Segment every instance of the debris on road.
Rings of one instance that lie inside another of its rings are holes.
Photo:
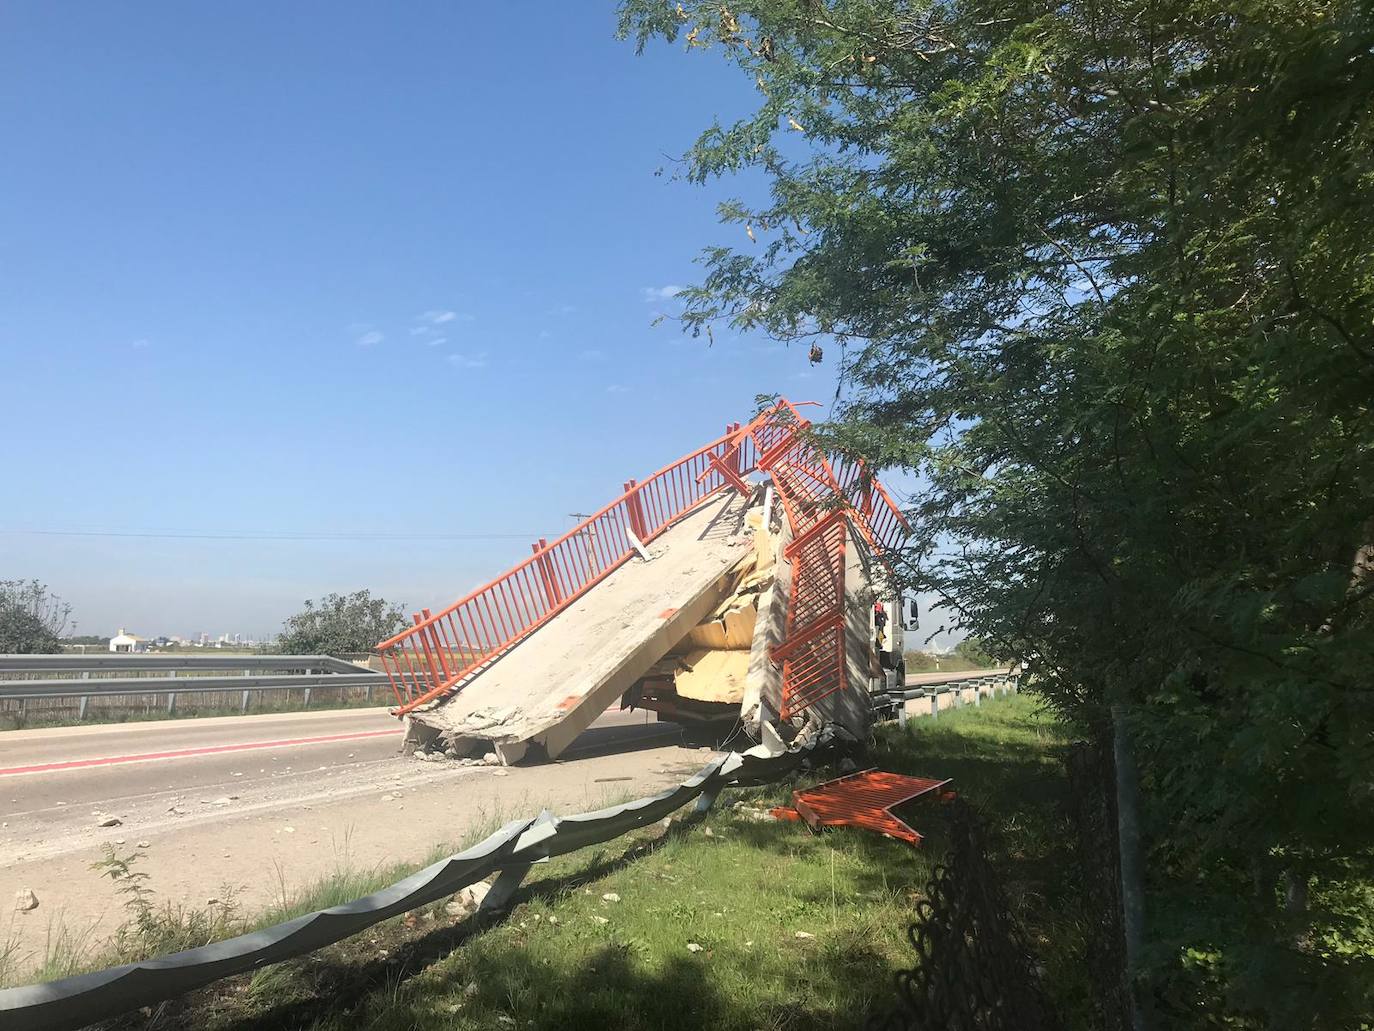
[[[16,892],[14,910],[22,912],[32,911],[39,906],[39,901],[36,895],[31,889],[25,888]]]

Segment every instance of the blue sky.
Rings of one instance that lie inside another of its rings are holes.
[[[0,358],[7,441],[0,520],[0,578],[40,578],[69,601],[83,633],[271,632],[308,597],[366,587],[413,608],[444,605],[571,524],[568,513],[600,507],[627,477],[643,475],[748,417],[757,392],[829,400],[834,367],[811,370],[802,351],[719,334],[714,348],[651,321],[673,286],[695,281],[694,257],[706,243],[749,243],[715,221],[716,201],[757,184],[698,187],[653,174],[717,115],[725,121],[752,107],[750,84],[715,58],[654,46],[642,58],[614,38],[614,4],[513,4],[500,9],[471,3],[222,5],[9,2],[0,18],[0,125],[6,149],[0,187]],[[240,540],[193,537],[52,535],[50,531],[243,536],[501,534],[510,538],[453,540]]]

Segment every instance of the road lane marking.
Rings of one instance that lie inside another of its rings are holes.
[[[65,761],[0,769],[0,777],[26,774],[56,772],[112,765],[172,759],[233,752],[277,748],[398,735],[401,728],[387,730],[358,732],[353,733],[203,747],[158,752]]]

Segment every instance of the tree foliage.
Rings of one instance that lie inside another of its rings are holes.
[[[970,636],[960,641],[954,648],[954,654],[980,668],[992,668],[997,664],[997,660],[988,649],[985,642],[978,637]]]
[[[278,650],[285,654],[337,654],[367,652],[380,642],[393,636],[407,626],[402,607],[372,596],[369,590],[361,590],[349,595],[330,594],[317,601],[306,601],[302,610],[286,620],[276,642]]]
[[[1164,0],[1044,5],[1015,0],[755,0],[738,3],[623,0],[620,27],[643,46],[655,36],[721,51],[757,85],[758,109],[737,123],[707,128],[684,160],[694,180],[752,169],[771,187],[762,203],[728,202],[720,211],[739,243],[707,250],[703,283],[683,294],[685,326],[695,332],[721,321],[791,342],[834,341],[843,356],[842,416],[828,430],[833,446],[923,475],[902,575],[909,589],[937,594],[963,627],[1028,665],[1046,699],[1069,719],[1100,726],[1113,703],[1128,713],[1148,809],[1150,954],[1156,995],[1175,1022],[1224,1008],[1233,1020],[1272,1026],[1345,1026],[1374,1008],[1369,882],[1374,870],[1374,572],[1356,556],[1374,540],[1374,17],[1368,4],[1314,0]]]
[[[69,623],[71,608],[39,581],[0,580],[0,654],[61,653],[61,638]]]

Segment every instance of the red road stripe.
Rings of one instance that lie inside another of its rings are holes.
[[[203,747],[160,752],[77,760],[8,768],[0,768],[0,776],[59,771],[119,764],[261,749],[274,748],[396,735],[398,731],[394,730],[357,732],[344,734]]]

